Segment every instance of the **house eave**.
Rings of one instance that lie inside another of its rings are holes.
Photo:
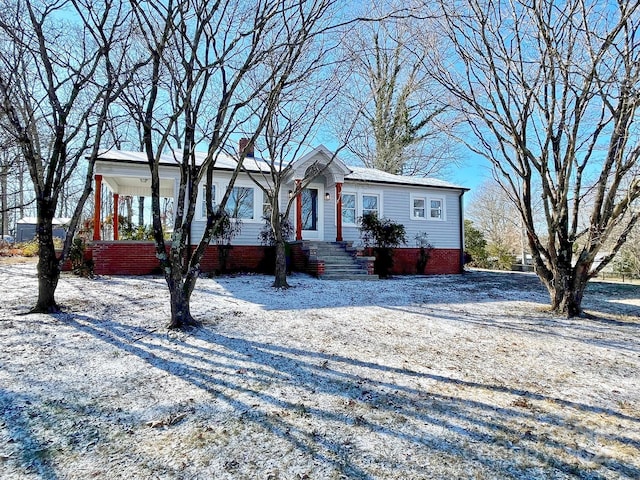
[[[363,180],[365,179],[352,179],[345,176],[345,183],[356,183],[366,185],[396,185],[412,187],[419,188],[431,188],[435,189],[459,191],[465,192],[470,191],[470,188],[452,185],[434,185],[423,183],[418,183],[395,181]]]

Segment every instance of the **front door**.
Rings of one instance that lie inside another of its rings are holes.
[[[306,240],[323,240],[323,205],[322,203],[324,194],[322,185],[315,185],[311,184],[302,191],[302,237]]]

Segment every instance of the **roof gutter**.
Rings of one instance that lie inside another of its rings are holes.
[[[463,196],[467,190],[462,190],[459,195],[459,208],[460,216],[459,214],[460,222],[459,227],[460,249],[460,256],[459,260],[460,264],[460,269],[459,274],[464,272],[465,247],[464,224],[464,219]]]

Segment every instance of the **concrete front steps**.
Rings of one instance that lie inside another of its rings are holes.
[[[356,257],[356,251],[344,242],[305,242],[305,249],[308,249],[310,261],[320,262],[324,262],[324,271],[319,275],[319,278],[329,280],[378,280],[378,276],[368,274],[368,258]]]

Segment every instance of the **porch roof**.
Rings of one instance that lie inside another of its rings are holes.
[[[118,150],[105,150],[98,154],[98,161],[129,163],[130,164],[148,164],[146,153],[142,152]],[[222,170],[234,170],[237,165],[237,158],[222,152],[215,158],[215,168]],[[171,152],[160,155],[159,166],[178,167],[182,159],[182,152],[178,151],[171,151]],[[249,156],[245,158],[243,167],[248,170],[256,172],[265,171],[269,171],[269,165],[261,159]],[[196,151],[194,154],[196,165],[202,165],[206,158],[207,152]]]
[[[142,152],[118,150],[105,150],[98,155],[95,167],[95,175],[102,175],[104,184],[113,192],[121,195],[142,196],[151,196],[150,176],[146,154]],[[174,197],[174,193],[179,176],[178,168],[181,160],[181,152],[170,152],[161,156],[159,160],[160,196],[168,198]],[[215,166],[217,170],[235,170],[238,161],[229,155],[222,153],[217,156]],[[246,157],[244,165],[248,171],[258,172],[268,170],[267,164],[261,160],[251,157]],[[202,165],[206,157],[206,152],[195,152],[195,160],[197,165]]]

